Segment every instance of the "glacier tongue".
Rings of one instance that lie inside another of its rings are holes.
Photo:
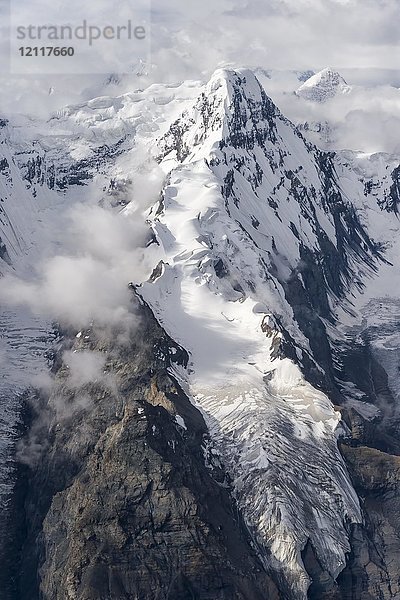
[[[293,272],[303,286],[299,265],[307,248],[318,254],[324,241],[341,262],[336,287],[326,273],[327,312],[355,275],[355,267],[366,257],[368,270],[374,268],[373,243],[351,248],[342,219],[364,237],[364,232],[336,185],[333,174],[329,191],[319,169],[318,154],[272,104],[251,72],[217,72],[192,108],[173,124],[158,146],[167,178],[161,204],[152,210],[152,226],[161,251],[161,265],[139,291],[169,335],[190,353],[189,366],[175,370],[176,377],[206,418],[213,441],[233,481],[234,492],[266,565],[272,565],[281,572],[291,598],[306,598],[309,581],[300,555],[309,539],[324,569],[335,578],[345,565],[345,555],[350,549],[348,538],[349,524],[362,522],[359,504],[337,446],[336,430],[340,417],[326,396],[306,382],[298,366],[282,352],[282,325],[295,342],[300,365],[304,356],[313,357],[308,340],[298,325],[284,289]]]

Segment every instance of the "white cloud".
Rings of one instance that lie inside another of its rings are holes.
[[[264,82],[266,89],[287,117],[296,123],[323,123],[328,122],[331,128],[331,149],[337,150],[346,149],[358,150],[369,153],[382,151],[394,154],[400,154],[400,90],[388,85],[369,87],[353,86],[350,93],[339,94],[326,103],[314,103],[300,98],[289,91],[293,84],[293,80],[289,78],[285,86],[285,92],[280,91],[284,85],[275,85],[273,80]]]
[[[152,67],[148,78],[132,75],[126,78],[125,87],[142,87],[151,81],[176,81],[189,78],[205,78],[221,64],[241,66],[287,69],[319,69],[329,65],[338,69],[361,69],[367,78],[372,69],[388,72],[393,69],[393,79],[398,72],[400,4],[397,0],[221,0],[217,3],[213,0],[205,0],[200,3],[188,3],[181,0],[172,0],[168,3],[152,0]],[[99,94],[107,78],[101,75],[74,77],[61,74],[38,77],[10,77],[3,64],[2,91],[0,95],[2,111],[14,111],[16,105],[19,112],[53,110],[57,107],[89,96],[96,89]],[[87,11],[88,18],[110,13],[110,4],[104,0],[98,0],[94,13],[88,6]],[[71,13],[70,3],[56,5],[59,22],[67,21]],[[129,16],[129,4],[119,7],[120,16]],[[34,3],[20,2],[26,12],[33,11]],[[1,55],[6,56],[6,37],[4,35]]]
[[[69,372],[68,382],[68,386],[72,388],[78,388],[87,384],[96,382],[104,382],[106,379],[106,375],[104,371],[106,360],[106,356],[104,353],[82,350],[84,351],[66,351],[63,355],[63,361]]]
[[[189,6],[182,12],[182,1],[176,0],[168,4],[162,13],[158,13],[158,20],[154,30],[159,42],[155,49],[155,63],[159,53],[165,53],[173,58],[172,69],[180,62],[184,66],[207,71],[221,61],[273,68],[291,69],[296,68],[321,68],[329,64],[338,67],[398,68],[399,20],[399,2],[395,1],[380,2],[375,0],[350,0],[346,3],[329,0],[235,0],[218,4],[205,0],[193,15]]]
[[[45,262],[39,277],[39,281],[34,283],[21,280],[12,276],[7,276],[2,283],[1,298],[10,303],[23,303],[29,306],[35,313],[47,316],[78,328],[88,326],[93,319],[101,325],[109,324],[114,325],[122,321],[130,322],[129,307],[130,294],[127,284],[130,279],[121,277],[121,269],[115,266],[111,267],[91,256],[57,256]]]
[[[121,211],[107,207],[103,208],[92,202],[88,204],[77,203],[65,214],[56,216],[64,222],[65,230],[62,237],[62,254],[46,256],[36,266],[36,271],[27,278],[22,279],[10,274],[0,280],[0,299],[9,305],[18,304],[28,306],[33,312],[79,329],[86,327],[93,321],[100,327],[121,326],[127,330],[136,325],[136,319],[132,311],[132,290],[127,286],[131,282],[140,282],[148,277],[155,262],[152,250],[157,248],[145,248],[149,234],[143,213],[149,204],[156,201],[160,183],[158,169],[147,171],[147,181],[145,181],[146,171],[134,179],[135,197],[125,210]],[[128,195],[134,192],[128,188]]]

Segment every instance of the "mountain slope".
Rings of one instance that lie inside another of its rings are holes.
[[[321,372],[330,380],[330,349],[321,350],[325,319],[334,321],[334,305],[353,286],[361,286],[363,276],[374,269],[380,255],[359,222],[353,206],[342,193],[335,176],[333,159],[310,146],[274,106],[251,73],[217,72],[193,108],[175,123],[160,144],[162,164],[169,172],[168,182],[152,228],[164,252],[161,270],[140,290],[167,332],[188,350],[191,358],[188,373],[180,373],[183,387],[205,414],[210,431],[234,481],[235,493],[248,525],[255,535],[267,565],[271,554],[273,567],[281,571],[293,597],[305,597],[309,582],[301,561],[301,551],[309,539],[326,571],[335,579],[345,564],[345,554],[350,550],[347,524],[361,522],[360,509],[336,445],[337,414],[325,395],[307,385],[295,363],[314,371],[315,382],[321,384]],[[282,340],[291,339],[296,363],[282,357]]]

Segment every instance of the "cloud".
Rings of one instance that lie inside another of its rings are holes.
[[[289,91],[292,82],[290,80],[283,93],[273,82],[266,81],[265,85],[267,90],[286,116],[296,123],[329,123],[330,129],[330,148],[336,150],[349,149],[371,153],[383,151],[394,154],[400,154],[400,90],[388,85],[369,87],[353,86],[350,93],[339,94],[327,103],[313,103],[298,97]]]
[[[185,3],[181,0],[172,0],[167,3],[153,0],[151,7],[151,65],[147,65],[148,76],[137,76],[138,66],[136,58],[126,65],[122,89],[126,90],[146,86],[152,82],[173,82],[185,79],[205,79],[219,66],[226,65],[286,69],[319,69],[329,65],[340,70],[345,68],[362,70],[367,84],[370,70],[398,73],[398,65],[400,6],[398,0],[221,0],[217,3],[213,0],[205,0],[200,3]],[[95,94],[115,93],[115,86],[108,87],[106,74],[90,75],[96,56],[95,50],[86,60],[86,76],[63,75],[61,62],[59,75],[10,77],[4,62],[0,100],[3,111],[38,112],[44,113],[71,102],[78,102]],[[110,14],[110,4],[104,0],[98,0],[95,11],[85,5],[85,11],[78,10],[90,19]],[[68,21],[72,12],[71,4],[53,3],[59,22]],[[25,0],[19,3],[20,10],[32,15],[36,4],[49,6],[41,0],[29,3]],[[118,14],[125,18],[133,12],[128,2],[119,8]],[[7,57],[7,36],[4,34],[1,56]],[[46,10],[37,12],[46,20]],[[146,7],[147,1],[143,0],[142,8]],[[116,62],[114,71],[119,71]]]
[[[63,362],[68,370],[68,386],[74,388],[78,388],[94,382],[103,382],[106,378],[105,369],[106,359],[106,355],[103,353],[85,350],[81,351],[74,351],[70,350],[63,353]]]
[[[37,376],[30,381],[30,396],[25,399],[33,416],[30,428],[26,435],[17,444],[17,458],[21,463],[34,467],[40,460],[49,445],[49,433],[56,427],[64,427],[67,420],[74,419],[72,433],[67,443],[69,451],[73,454],[79,447],[80,443],[90,443],[93,434],[91,422],[85,418],[85,412],[91,408],[99,396],[106,394],[111,398],[118,393],[117,380],[115,375],[107,367],[107,363],[113,354],[113,350],[105,352],[76,348],[59,353],[62,363],[56,375],[47,371],[39,372]]]
[[[154,49],[154,63],[158,63],[158,55],[164,53],[173,58],[172,69],[179,65],[206,72],[221,62],[269,68],[292,69],[321,68],[328,65],[336,67],[398,68],[397,55],[399,40],[399,5],[397,1],[351,0],[344,2],[329,0],[235,0],[218,4],[205,0],[195,14],[185,5],[185,18],[182,17],[182,1],[173,0],[158,17],[157,24],[152,27],[159,42]]]
[[[127,286],[131,282],[139,283],[148,277],[155,263],[155,247],[146,248],[150,233],[144,214],[149,205],[157,200],[161,181],[158,167],[144,167],[124,192],[125,202],[132,199],[125,209],[113,209],[108,206],[102,207],[92,201],[87,204],[78,202],[64,214],[57,215],[57,230],[64,224],[64,230],[61,241],[62,253],[50,256],[45,254],[29,277],[22,278],[9,274],[0,280],[0,299],[10,305],[26,305],[35,313],[80,330],[94,322],[99,328],[114,327],[128,330],[136,326],[136,317],[132,310],[132,290]],[[45,251],[49,252],[53,245],[46,246]]]
[[[84,436],[90,441],[90,426],[86,426],[85,419],[81,419],[80,413],[90,408],[95,400],[95,393],[85,388],[88,384],[99,386],[112,392],[116,390],[115,378],[106,369],[107,354],[86,350],[67,350],[62,355],[63,367],[56,378],[49,373],[40,373],[31,383],[33,389],[37,390],[39,396],[32,392],[31,396],[27,401],[32,412],[35,416],[26,436],[20,440],[17,446],[17,457],[20,462],[33,468],[39,461],[49,445],[49,430],[78,415],[69,443],[72,452],[78,447],[77,440],[83,441]]]
[[[50,259],[44,263],[38,282],[24,281],[12,276],[6,277],[2,283],[1,298],[9,303],[23,303],[31,308],[35,313],[50,317],[65,324],[80,328],[88,326],[93,319],[100,325],[110,324],[115,326],[119,321],[130,321],[128,306],[130,294],[127,285],[129,273],[123,279],[120,265],[111,266],[89,255],[87,256],[58,256]],[[126,287],[121,287],[124,282]]]

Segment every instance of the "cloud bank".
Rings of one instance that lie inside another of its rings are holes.
[[[132,311],[132,291],[129,287],[130,282],[138,283],[147,278],[154,264],[156,250],[154,246],[146,248],[150,233],[144,214],[148,207],[156,201],[162,174],[152,165],[136,176],[126,194],[136,196],[123,210],[100,206],[96,200],[76,203],[64,213],[56,217],[65,224],[61,242],[62,253],[48,256],[44,247],[44,256],[28,279],[9,274],[0,280],[0,300],[9,305],[26,305],[34,313],[78,330],[87,327],[93,322],[100,328],[117,327],[128,330],[135,326],[135,317]],[[52,230],[52,223],[47,226]],[[55,231],[60,229],[59,224]]]
[[[200,3],[185,3],[181,0],[172,0],[167,3],[153,0],[151,7],[151,63],[143,67],[134,59],[122,83],[124,89],[143,87],[152,82],[173,82],[185,79],[205,79],[218,67],[224,65],[281,69],[320,69],[329,65],[339,70],[352,69],[364,85],[376,82],[381,71],[386,82],[400,84],[400,77],[398,65],[400,8],[399,0],[221,0],[217,3],[211,0],[205,0]],[[16,104],[19,112],[54,110],[60,106],[102,93],[110,74],[90,76],[92,58],[88,57],[87,76],[74,76],[62,74],[37,77],[10,76],[3,58],[2,92],[0,97],[2,110],[14,112]],[[94,16],[88,8],[88,19],[109,13],[109,2],[98,0]],[[67,21],[71,10],[70,6],[59,2],[57,8],[60,22]],[[7,57],[7,30],[3,24],[2,35],[1,56]],[[20,4],[24,13],[34,10],[34,3],[23,0]],[[118,13],[125,18],[130,15],[129,7],[125,2]]]

